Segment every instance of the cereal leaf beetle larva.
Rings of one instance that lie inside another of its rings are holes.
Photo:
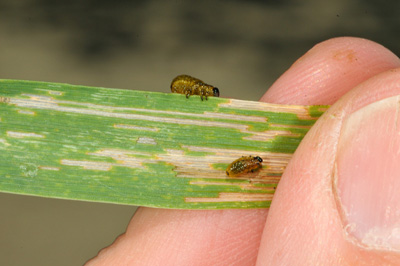
[[[219,89],[211,85],[207,84],[200,80],[196,78],[192,77],[188,75],[180,75],[173,79],[171,86],[171,91],[174,93],[178,93],[186,95],[186,98],[189,98],[190,95],[200,95],[202,102],[204,96],[207,101],[207,97],[210,96],[219,97]]]
[[[252,173],[258,171],[262,168],[262,163],[263,161],[261,157],[257,156],[253,156],[249,155],[251,156],[243,156],[240,158],[234,161],[228,166],[226,170],[226,174],[231,177],[232,177],[244,174],[251,172]]]

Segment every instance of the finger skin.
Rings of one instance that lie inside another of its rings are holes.
[[[370,79],[358,86],[343,97],[321,117],[303,140],[288,166],[279,184],[272,203],[261,242],[258,260],[258,265],[400,265],[400,253],[385,251],[368,248],[359,241],[355,241],[348,233],[341,218],[338,200],[333,180],[337,155],[337,149],[342,123],[347,116],[357,110],[371,103],[396,95],[400,95],[400,69],[392,69]],[[363,169],[360,169],[359,174],[363,176]]]
[[[231,210],[223,211],[193,211],[140,208],[129,225],[127,232],[118,239],[117,243],[99,253],[96,263],[87,265],[114,265],[115,258],[119,258],[118,265],[213,265],[217,262],[221,265],[255,265],[260,239],[265,222],[265,209],[235,211]]]
[[[131,220],[126,233],[119,237],[112,245],[101,251],[97,257],[90,261],[86,265],[254,265],[257,259],[259,245],[268,212],[268,210],[237,210],[203,211],[168,210],[145,208],[140,208]],[[291,83],[303,92],[316,93],[313,89],[312,83],[318,83],[321,88],[323,83],[346,85],[342,73],[329,72],[330,68],[321,66],[321,76],[327,70],[330,78],[320,83],[315,79],[311,82],[304,78],[298,82],[294,82],[301,76],[302,71],[307,72],[308,66],[317,64],[321,60],[312,52],[308,53],[289,69],[273,87],[273,91],[267,93],[262,99],[263,101],[289,104],[294,103],[300,104],[327,103],[321,93],[316,98],[302,97],[292,97],[293,91]],[[326,57],[337,42],[340,49],[346,41],[353,43],[354,54],[359,55],[357,59],[363,64],[352,64],[353,71],[345,77],[351,80],[357,80],[362,68],[367,67],[369,69],[360,82],[381,72],[395,67],[399,64],[395,56],[379,45],[369,41],[352,38],[338,38],[323,43],[318,46],[320,56]],[[330,93],[331,97],[340,97],[345,92],[328,85],[326,91]],[[285,251],[281,250],[274,255],[278,258],[283,255]],[[348,60],[343,60],[342,67],[353,62]],[[263,264],[264,258],[260,252],[259,262]],[[269,236],[270,232],[263,235],[265,241]],[[380,59],[375,56],[379,52],[383,55]],[[330,65],[336,61],[330,60],[325,63]],[[377,51],[370,56],[368,50]],[[354,85],[350,85],[345,88],[349,90]],[[291,93],[286,92],[291,89]]]
[[[346,37],[332,39],[321,43],[315,46],[302,57],[293,64],[291,68],[282,75],[271,87],[260,100],[263,101],[282,104],[296,104],[303,105],[332,104],[335,102],[347,92],[360,83],[377,74],[396,67],[399,63],[399,59],[392,52],[380,45],[371,41],[363,39]]]

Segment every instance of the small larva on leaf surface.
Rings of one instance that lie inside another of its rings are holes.
[[[237,176],[251,172],[253,173],[254,172],[259,171],[262,167],[262,163],[263,161],[261,157],[257,156],[253,156],[249,155],[251,156],[243,156],[240,158],[234,161],[228,166],[226,170],[226,174],[231,177]]]
[[[200,80],[196,78],[192,77],[188,75],[180,75],[173,79],[171,86],[171,91],[174,93],[178,93],[186,95],[186,98],[189,98],[190,95],[199,95],[202,101],[204,96],[207,101],[207,97],[210,96],[219,97],[219,89],[211,85],[207,84]]]

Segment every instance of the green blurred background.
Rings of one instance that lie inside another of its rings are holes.
[[[122,1],[36,0],[0,1],[0,78],[32,80],[68,83],[82,85],[168,92],[171,80],[178,74],[190,74],[218,87],[222,97],[227,97],[257,101],[272,83],[298,58],[318,42],[337,36],[354,36],[367,38],[382,44],[399,55],[400,21],[398,13],[400,1],[319,1],[315,0],[253,1]],[[136,208],[129,206],[49,199],[0,193],[0,265],[81,265],[123,232]]]

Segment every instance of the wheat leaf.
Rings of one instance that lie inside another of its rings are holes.
[[[250,208],[268,207],[283,170],[305,134],[328,106],[290,106],[212,97],[202,102],[198,96],[191,96],[188,100],[184,95],[69,85],[65,84],[15,80],[0,80],[0,191],[5,192],[59,198],[167,208],[197,209]],[[230,179],[225,172],[227,165],[243,155],[256,155],[263,158],[263,169],[257,173]]]

